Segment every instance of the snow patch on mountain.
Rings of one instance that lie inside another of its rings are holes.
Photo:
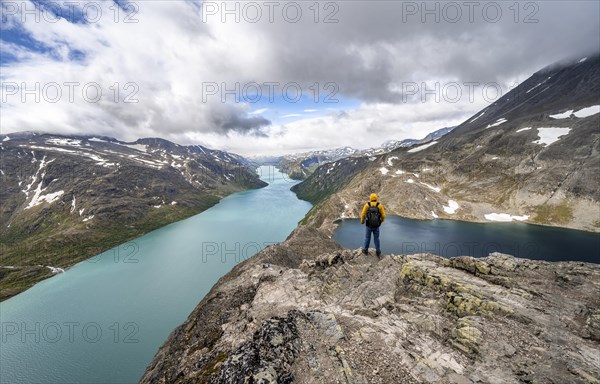
[[[387,162],[390,167],[393,166],[393,160],[395,160],[399,158],[395,156],[393,156],[389,158],[388,157]]]
[[[118,144],[138,151],[147,153],[148,151],[148,146],[146,145],[138,144],[134,144],[116,143]]]
[[[421,151],[434,145],[437,144],[437,141],[433,141],[433,142],[428,143],[408,150],[409,153],[415,153]]]
[[[529,93],[537,88],[543,84],[543,81],[542,83],[538,83],[537,85],[530,89],[525,92],[528,93]]]
[[[573,110],[569,110],[567,111],[559,114],[549,115],[550,118],[557,119],[562,119],[569,118],[573,112]]]
[[[471,120],[469,123],[472,123],[478,119],[486,113],[484,112],[481,113],[481,114]]]
[[[87,157],[97,162],[97,164],[102,166],[107,167],[115,166],[115,163],[111,163],[107,160],[93,153],[85,151],[79,151],[62,148],[51,147],[37,146],[33,145],[28,148],[59,152],[67,153],[72,155],[81,156]]]
[[[448,206],[443,206],[443,210],[447,213],[449,214],[453,214],[457,211],[456,210],[460,208],[459,204],[455,201],[453,200],[449,200],[448,202]]]
[[[503,213],[489,213],[491,214],[486,214],[484,215],[485,219],[491,221],[506,222],[510,222],[514,220],[519,221],[524,221],[528,219],[529,217],[528,215],[518,216],[513,216],[509,214]]]
[[[36,200],[34,195],[34,198],[27,208],[31,208],[32,207],[43,203],[44,201],[50,204],[54,202],[61,196],[65,193],[62,189],[61,191],[51,193],[44,195],[39,195]]]
[[[532,143],[543,145],[546,147],[559,140],[560,137],[566,135],[570,132],[571,128],[565,128],[550,127],[546,128],[538,128],[538,135],[539,139],[534,141]]]
[[[53,161],[54,160],[52,160],[47,163],[46,162],[46,156],[44,156],[40,162],[38,169],[34,175],[33,174],[32,179],[31,181],[22,192],[28,197],[31,190],[31,188],[36,181],[39,174],[46,166],[49,163]],[[37,160],[35,157],[34,153],[32,152],[33,157],[32,162],[33,163],[37,162]],[[43,181],[43,179],[45,175],[45,171],[41,177]]]
[[[91,137],[93,138],[89,138],[88,141],[95,142],[103,142],[105,143],[109,141],[103,140],[102,139],[95,137]]]
[[[55,159],[46,162],[46,156],[41,160],[37,171],[32,177],[31,183],[27,185],[26,189],[21,191],[29,198],[29,193],[34,192],[33,196],[28,204],[24,209],[26,210],[46,202],[50,204],[54,202],[61,196],[64,194],[64,191],[58,191],[44,195],[42,193],[48,189],[48,187],[42,188],[44,180],[46,174],[45,169],[48,164],[52,163]],[[41,172],[40,180],[35,190],[31,191],[31,188],[38,179],[39,172]]]
[[[441,188],[437,187],[435,187],[426,183],[420,182],[420,184],[424,185],[430,189],[434,191],[439,193],[441,190]]]
[[[76,139],[58,138],[52,138],[47,140],[46,139],[46,144],[55,145],[70,146],[74,146],[79,147],[81,144],[81,140]]]
[[[535,86],[527,91],[525,92],[528,93],[529,93],[545,83],[550,79],[552,78],[550,77],[552,76],[548,77],[543,81],[539,83]],[[542,92],[543,92],[549,88],[550,87],[546,87]]]
[[[574,113],[575,116],[579,118],[583,118],[595,115],[595,114],[600,113],[600,105],[595,105],[597,106],[593,106],[585,108],[584,108]]]
[[[485,129],[490,128],[498,126],[508,121],[504,118],[501,118],[496,121],[496,122],[489,124]]]

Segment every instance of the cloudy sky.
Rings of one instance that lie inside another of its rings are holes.
[[[560,59],[590,55],[600,50],[599,1],[473,2],[339,1],[299,2],[95,1],[2,1],[1,68],[2,92],[0,126],[2,133],[30,130],[67,134],[105,135],[131,141],[141,137],[161,137],[183,144],[200,144],[245,155],[289,153],[343,146],[362,148],[377,146],[389,139],[420,138],[437,129],[461,123],[539,69]]]

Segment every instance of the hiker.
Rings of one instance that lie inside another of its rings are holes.
[[[379,228],[385,219],[386,215],[383,205],[378,202],[378,195],[373,192],[370,196],[370,201],[365,204],[362,210],[361,217],[361,224],[365,223],[366,219],[366,232],[364,244],[362,251],[364,254],[368,254],[368,250],[371,238],[371,234],[373,234],[377,257],[381,255],[379,236]]]

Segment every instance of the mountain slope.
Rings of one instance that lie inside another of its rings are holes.
[[[0,170],[3,185],[0,191],[0,216],[2,257],[0,261],[0,300],[10,297],[39,280],[78,262],[149,231],[200,212],[215,204],[225,195],[248,188],[257,188],[265,185],[243,159],[239,156],[198,146],[181,146],[162,139],[141,139],[131,144],[104,137],[71,137],[43,134],[21,133],[0,136],[1,145]]]
[[[422,139],[418,140],[414,139],[407,139],[399,141],[395,140],[391,140],[387,141],[382,144],[382,148],[387,152],[389,152],[399,148],[408,147],[415,146],[413,145],[427,143],[440,138],[452,131],[456,127],[446,127],[437,130],[428,134]]]
[[[543,69],[493,104],[484,109],[443,137],[428,144],[398,149],[385,155],[377,156],[364,169],[356,170],[344,159],[327,174],[327,164],[294,188],[298,195],[316,204],[307,220],[309,224],[331,231],[339,218],[358,217],[363,202],[371,192],[378,192],[389,213],[420,219],[446,218],[482,222],[493,220],[520,220],[534,223],[595,231],[600,231],[600,136],[600,59],[597,55],[584,60],[556,64]],[[344,183],[338,183],[336,177],[337,172],[344,174]]]
[[[416,144],[426,143],[442,137],[453,130],[454,127],[446,127],[430,133],[422,139],[389,140],[385,142],[379,147],[360,150],[349,147],[337,148],[329,150],[314,151],[284,156],[278,159],[277,163],[280,170],[288,174],[291,178],[301,180],[306,178],[320,166],[329,163],[349,157],[370,157],[390,152],[398,148],[409,147]]]

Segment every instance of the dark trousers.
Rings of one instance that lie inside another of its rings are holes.
[[[377,228],[371,228],[367,226],[366,227],[366,232],[365,236],[364,247],[363,248],[368,251],[368,250],[370,243],[371,238],[371,234],[373,234],[374,241],[377,253],[381,252],[380,246],[379,235],[379,227]]]

